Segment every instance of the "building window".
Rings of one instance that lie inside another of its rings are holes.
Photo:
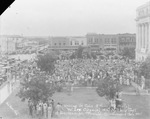
[[[106,44],[109,44],[110,43],[110,39],[108,38],[106,38],[105,41]]]
[[[107,44],[107,39],[105,39],[105,43]]]
[[[108,44],[109,44],[111,39],[108,38]]]
[[[87,39],[88,44],[90,44],[90,39]]]
[[[66,45],[64,42],[63,45]]]
[[[95,45],[97,39],[95,37],[94,42]]]
[[[70,44],[71,46],[72,44],[72,40]]]
[[[102,41],[102,39],[99,39],[100,44]]]
[[[98,39],[96,37],[94,40],[94,43],[98,43]]]
[[[57,44],[58,43],[53,44],[56,46]]]
[[[117,42],[115,38],[114,39],[113,43],[116,44],[116,42]]]
[[[90,44],[90,39],[88,39],[88,43]]]
[[[96,43],[98,43],[98,39],[96,39]]]
[[[112,45],[114,43],[114,39],[112,37],[111,41]]]
[[[92,45],[92,38],[90,38],[90,42]]]
[[[77,45],[77,42],[75,40],[75,45]]]

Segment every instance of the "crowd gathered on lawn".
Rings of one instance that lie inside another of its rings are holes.
[[[140,80],[142,79],[138,77],[138,73],[136,72],[140,66],[141,63],[127,58],[125,58],[118,56],[117,58],[112,56],[113,57],[106,57],[102,58],[98,57],[95,59],[76,59],[78,58],[72,59],[65,58],[60,58],[55,61],[55,65],[54,72],[49,78],[53,82],[58,85],[58,90],[60,91],[67,87],[70,92],[73,91],[74,86],[75,87],[97,87],[97,85],[100,80],[104,80],[108,75],[112,80],[117,80],[118,83],[122,85],[128,85],[126,86],[132,85],[132,81],[139,85],[143,86],[145,82]],[[41,101],[37,102],[36,104],[31,101],[33,100],[28,100],[29,113],[33,118],[36,114],[39,118],[51,118],[60,113],[61,108],[62,110],[62,105],[60,102],[56,102],[54,99],[50,98],[45,102]],[[17,64],[15,71],[17,72],[17,76],[23,78],[29,78],[30,74],[32,76],[33,72],[40,69],[38,68],[35,60],[27,60]],[[117,107],[116,100],[120,100],[119,94],[116,94],[116,95],[115,99],[110,101],[110,109],[116,109]],[[1,81],[3,79],[0,79],[0,83]]]
[[[68,87],[70,86],[71,91],[73,91],[73,87],[78,86],[83,87],[87,86],[96,87],[98,83],[97,82],[104,79],[108,76],[113,80],[117,80],[121,85],[131,85],[132,82],[141,83],[138,79],[137,75],[136,75],[135,71],[140,65],[140,63],[138,63],[133,60],[125,59],[119,57],[117,58],[109,58],[99,59],[101,58],[93,59],[60,59],[55,61],[55,67],[54,72],[50,77],[50,78],[53,82],[57,82],[61,88],[60,91],[64,87]],[[61,109],[62,105],[58,102],[56,102],[52,99],[50,99],[45,102],[40,101],[36,104],[34,104],[31,99],[28,102],[29,112],[31,116],[37,115],[40,118],[44,117],[45,118],[50,118],[59,113]],[[24,75],[27,79],[28,74],[32,73],[36,68],[36,70],[38,69],[36,63],[33,61],[26,61],[25,63],[20,65],[20,69],[22,77]],[[110,104],[110,108],[111,110],[116,108],[117,106],[115,102],[114,103],[115,100],[111,100]],[[120,98],[118,94],[116,94],[116,95],[116,100]]]

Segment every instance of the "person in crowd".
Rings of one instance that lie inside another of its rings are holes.
[[[116,111],[116,104],[115,99],[111,99],[110,102],[110,112],[114,111],[115,109]]]
[[[29,99],[28,103],[29,111],[29,115],[33,117],[33,102]]]
[[[48,111],[48,106],[46,102],[44,103],[43,104],[43,115],[44,119],[48,118],[47,117],[47,111],[48,113],[47,109]]]
[[[58,102],[56,106],[56,113],[58,117],[62,109],[62,104],[61,104]]]
[[[49,103],[48,108],[48,117],[47,115],[48,119],[51,119],[52,115],[52,105],[53,104]]]
[[[52,98],[52,103],[51,101],[52,108],[51,117],[54,117],[55,115],[56,110],[55,107],[55,103],[53,99]]]
[[[43,115],[42,114],[42,105],[43,107],[42,103],[38,103],[37,106],[37,115],[38,119],[42,119]]]
[[[116,93],[116,99],[115,97],[116,102],[115,100],[116,104],[116,111],[120,111],[123,104],[123,103],[120,97],[119,93]]]

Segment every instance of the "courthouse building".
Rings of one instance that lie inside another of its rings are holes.
[[[150,53],[150,2],[147,3],[137,8],[136,13],[136,27],[137,31],[136,36],[136,60],[139,61],[144,61],[146,58]]]

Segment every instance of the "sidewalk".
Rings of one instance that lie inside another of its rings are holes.
[[[121,94],[128,95],[150,95],[149,93],[141,93],[137,94],[136,92],[121,92]]]

